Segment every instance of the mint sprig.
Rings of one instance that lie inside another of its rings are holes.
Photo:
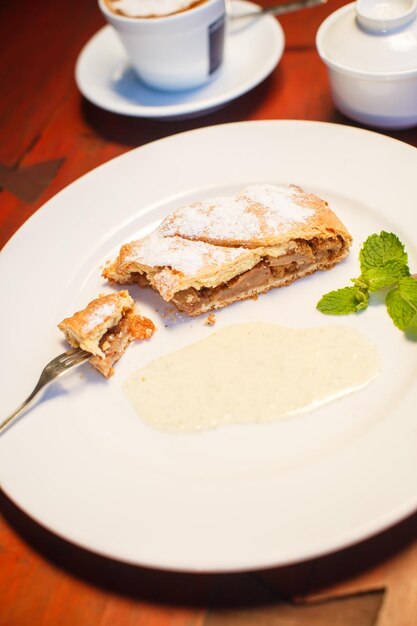
[[[347,287],[332,291],[322,297],[317,305],[318,310],[325,314],[343,315],[362,310],[367,308],[369,296],[367,292],[355,286],[353,287]]]
[[[394,323],[400,330],[406,330],[412,327],[417,327],[417,279],[410,277],[400,280],[396,288],[392,289],[387,295],[385,300],[388,312]]]
[[[382,231],[379,235],[375,234],[369,236],[364,243],[361,249],[359,256],[361,271],[364,272],[373,268],[380,268],[392,261],[401,261],[404,265],[408,265],[408,256],[401,241],[395,234]]]
[[[402,330],[406,330],[412,327],[417,327],[417,280],[410,276],[410,271],[408,265],[408,257],[403,244],[395,234],[383,231],[379,234],[371,234],[363,244],[359,256],[361,274],[358,278],[352,279],[353,286],[341,288],[324,295],[317,304],[318,310],[325,314],[341,315],[353,313],[366,309],[369,302],[369,293],[390,288],[385,300],[388,312],[395,325]]]
[[[369,236],[362,246],[359,256],[361,271],[362,273],[361,278],[370,291],[376,291],[390,286],[396,283],[402,278],[410,274],[408,266],[408,256],[401,241],[395,234],[382,231],[379,235],[375,234]]]
[[[410,276],[410,272],[407,264],[399,260],[392,260],[379,267],[373,267],[364,272],[361,277],[366,285],[369,291],[377,291],[384,288],[390,287],[398,282],[401,278]]]

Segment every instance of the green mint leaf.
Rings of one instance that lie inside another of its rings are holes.
[[[403,245],[399,238],[393,233],[383,231],[379,234],[371,234],[364,243],[359,255],[362,274],[373,268],[378,268],[383,266],[392,261],[398,261],[403,263],[403,265],[408,266],[408,257]]]
[[[367,282],[362,275],[358,278],[352,279],[351,280],[357,288],[363,291],[367,291],[368,289],[368,284]]]
[[[317,309],[324,314],[343,315],[353,313],[367,308],[368,304],[368,293],[355,286],[351,287],[347,287],[330,292],[324,295],[317,304]]]
[[[405,330],[411,327],[417,327],[417,279],[411,277],[407,277],[400,280],[397,287],[391,290],[387,295],[385,300],[388,312],[394,323],[400,330]]]
[[[365,282],[367,284],[370,291],[376,291],[390,286],[397,282],[401,279],[410,275],[408,267],[402,260],[397,259],[386,262],[383,266],[370,268],[364,271],[361,277]]]

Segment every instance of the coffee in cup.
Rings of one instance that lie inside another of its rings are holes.
[[[117,15],[134,18],[156,18],[176,14],[193,8],[207,1],[208,0],[104,0],[108,8]]]

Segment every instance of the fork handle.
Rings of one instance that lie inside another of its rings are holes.
[[[36,386],[29,396],[25,399],[23,403],[18,406],[7,418],[0,423],[0,434],[10,426],[18,419],[22,412],[32,404],[35,398],[38,394],[42,388],[45,388],[45,384],[43,382],[41,378],[40,378]]]
[[[269,7],[264,7],[259,10],[251,11],[240,14],[231,15],[232,20],[252,17],[260,17],[264,15],[274,15],[278,16],[297,11],[302,9],[311,8],[321,4],[325,4],[328,0],[297,0],[295,1]]]

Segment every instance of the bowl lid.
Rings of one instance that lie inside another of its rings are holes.
[[[317,42],[319,53],[326,62],[346,71],[375,74],[390,74],[417,71],[417,0],[358,0],[343,7],[329,16],[323,23],[318,31]]]

